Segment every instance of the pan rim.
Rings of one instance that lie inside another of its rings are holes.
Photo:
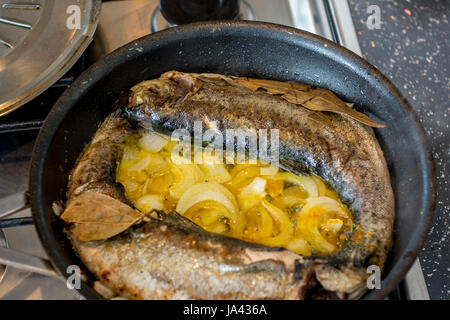
[[[304,47],[319,49],[321,54],[332,60],[339,58],[350,63],[350,67],[355,70],[359,69],[369,70],[371,77],[378,80],[398,101],[410,117],[415,125],[424,150],[423,174],[426,195],[423,206],[427,209],[422,213],[417,232],[408,244],[404,254],[399,261],[395,262],[392,267],[382,281],[380,290],[372,291],[365,295],[364,299],[384,299],[404,277],[418,255],[424,243],[432,222],[436,199],[436,181],[435,168],[431,148],[424,130],[412,108],[396,87],[384,75],[368,62],[347,49],[315,34],[289,27],[275,24],[261,22],[241,21],[225,22],[214,21],[189,24],[165,30],[145,36],[129,43],[96,62],[74,81],[71,87],[67,89],[52,108],[39,134],[34,147],[31,163],[30,178],[30,183],[33,217],[40,239],[54,267],[64,277],[68,277],[64,272],[65,266],[62,262],[62,257],[57,246],[49,239],[50,228],[43,219],[45,207],[43,202],[42,191],[43,176],[45,161],[56,133],[67,114],[85,92],[105,75],[103,70],[106,66],[109,70],[122,64],[120,57],[126,53],[128,60],[143,54],[141,50],[132,50],[137,46],[149,48],[163,45],[177,38],[184,37],[190,33],[222,31],[231,30],[235,32],[264,32],[274,37],[279,36],[292,37],[292,41],[299,38],[304,42]],[[83,286],[78,292],[88,298],[94,298],[97,294]]]

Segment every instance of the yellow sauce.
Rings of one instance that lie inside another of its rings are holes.
[[[158,209],[167,212],[176,211],[208,231],[221,234],[251,242],[276,247],[283,247],[306,256],[331,254],[339,250],[343,242],[347,240],[352,229],[352,217],[347,207],[341,203],[336,193],[327,187],[323,180],[316,176],[301,176],[279,169],[269,173],[260,169],[269,167],[260,161],[256,164],[223,164],[211,154],[207,157],[203,154],[203,164],[180,164],[171,157],[173,148],[177,147],[178,141],[171,141],[169,137],[153,133],[133,135],[125,143],[122,156],[116,169],[116,181],[124,186],[126,196],[139,211],[149,214]]]

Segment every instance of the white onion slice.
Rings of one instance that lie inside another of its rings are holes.
[[[147,132],[143,134],[143,135],[140,139],[138,145],[142,148],[148,151],[153,152],[158,152],[168,144],[169,140],[167,137],[161,135],[154,132]]]
[[[234,219],[236,219],[238,211],[238,207],[234,196],[227,188],[219,184],[215,183],[203,182],[205,183],[199,183],[192,186],[184,192],[178,202],[176,209],[177,213],[183,214],[190,208],[197,203],[203,201],[215,201],[221,204],[230,212]]]

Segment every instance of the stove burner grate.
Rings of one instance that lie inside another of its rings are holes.
[[[152,33],[172,27],[177,25],[168,21],[163,15],[159,6],[157,6],[151,15],[150,28],[151,33]],[[240,1],[239,13],[235,19],[240,20],[256,20],[256,16],[250,4],[244,0]]]

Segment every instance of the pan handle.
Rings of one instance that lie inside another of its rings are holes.
[[[20,192],[0,199],[0,229],[8,227],[15,227],[32,224],[29,196],[28,191]],[[61,278],[52,267],[49,260],[45,259],[21,252],[2,246],[0,246],[0,264],[16,268],[22,270],[41,274],[47,276],[58,278]],[[18,218],[10,219],[4,219],[4,218],[12,215],[16,216]]]

